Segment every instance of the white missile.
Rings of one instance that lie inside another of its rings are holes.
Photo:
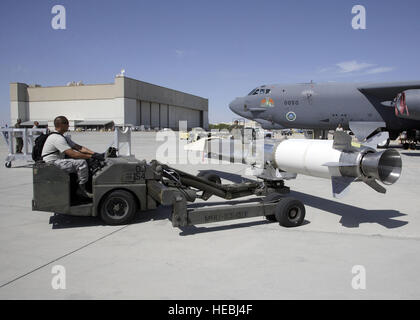
[[[385,193],[386,189],[379,182],[389,186],[393,184],[401,177],[402,161],[399,152],[394,149],[389,149],[379,152],[373,148],[354,143],[349,135],[343,132],[335,132],[333,140],[299,139],[287,139],[276,142],[263,144],[264,151],[259,151],[259,148],[248,144],[243,144],[239,153],[232,148],[227,148],[228,152],[223,152],[223,139],[219,139],[220,148],[210,148],[209,140],[197,142],[201,145],[190,144],[185,150],[201,150],[208,153],[209,157],[220,157],[225,160],[234,160],[261,168],[255,171],[258,176],[267,179],[273,178],[286,179],[295,178],[297,173],[315,177],[331,179],[332,183],[332,190],[334,197],[342,195],[352,182],[360,181],[364,182],[378,192]],[[226,145],[233,145],[232,141],[226,141]]]
[[[385,193],[386,189],[378,183],[378,181],[386,185],[391,185],[395,183],[401,175],[402,167],[402,162],[400,154],[394,149],[389,149],[379,152],[372,148],[357,144],[352,144],[351,137],[343,132],[336,132],[334,136],[334,140],[323,140],[289,139],[270,146],[266,144],[264,159],[278,170],[293,173],[322,178],[327,178],[332,180],[333,195],[337,196],[343,193],[352,182],[359,181],[363,181],[378,192]]]

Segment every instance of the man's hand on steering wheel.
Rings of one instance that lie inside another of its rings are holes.
[[[102,162],[103,161],[105,161],[105,153],[94,153],[91,157],[91,158]]]

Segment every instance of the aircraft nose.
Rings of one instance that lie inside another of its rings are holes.
[[[230,101],[229,107],[232,112],[237,113],[238,113],[239,99],[240,98],[236,98],[236,99],[231,102]]]

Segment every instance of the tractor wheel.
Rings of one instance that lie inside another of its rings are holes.
[[[101,201],[100,212],[101,219],[108,225],[115,225],[128,224],[135,216],[137,212],[137,203],[134,197],[130,192],[123,190],[115,190],[110,193]]]

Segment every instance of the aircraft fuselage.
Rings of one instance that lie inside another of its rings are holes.
[[[349,129],[349,122],[385,122],[387,130],[391,132],[399,132],[412,129],[420,129],[420,121],[398,118],[393,107],[384,105],[382,101],[372,96],[363,94],[359,89],[364,84],[356,83],[327,83],[321,84],[309,83],[303,84],[281,85],[268,85],[257,88],[259,92],[252,94],[238,98],[231,102],[229,106],[232,111],[245,118],[257,121],[261,120],[285,128],[314,129],[335,129],[340,123],[345,129]]]

